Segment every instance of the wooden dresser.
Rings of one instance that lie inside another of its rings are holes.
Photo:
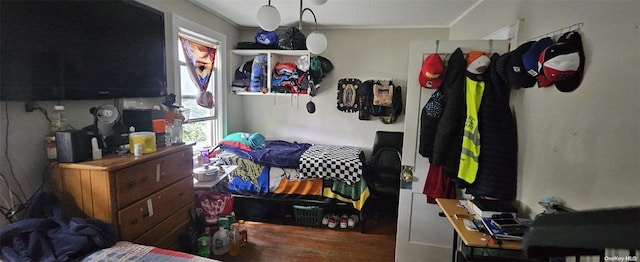
[[[51,175],[53,189],[63,203],[64,214],[67,218],[76,217],[89,217],[99,219],[117,226],[120,239],[142,244],[177,250],[179,249],[178,235],[183,232],[189,219],[189,212],[194,206],[194,193],[192,173],[193,166],[191,145],[178,145],[158,149],[155,153],[145,154],[140,157],[109,155],[100,160],[72,163],[58,163],[53,169]]]

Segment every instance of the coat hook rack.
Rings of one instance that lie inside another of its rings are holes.
[[[575,24],[555,30],[551,32],[537,36],[528,40],[529,41],[537,41],[541,39],[546,37],[550,37],[555,40],[561,36],[563,34],[567,32],[580,30],[583,26],[583,22],[580,22]]]

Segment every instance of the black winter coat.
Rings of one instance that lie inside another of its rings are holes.
[[[510,87],[504,80],[504,63],[508,58],[509,53],[502,55],[494,54],[491,58],[491,62],[488,70],[489,74],[485,87],[479,111],[480,152],[479,167],[474,183],[467,187],[467,192],[477,197],[489,197],[507,200],[515,200],[517,185],[517,138],[516,125],[509,104]]]
[[[444,95],[444,111],[439,121],[433,145],[433,156],[430,162],[435,165],[443,166],[443,173],[458,182],[457,176],[459,167],[460,157],[464,127],[466,116],[465,88],[466,66],[466,59],[461,49],[457,48],[450,56],[441,88]]]

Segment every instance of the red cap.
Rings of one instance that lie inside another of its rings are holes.
[[[421,71],[418,77],[418,80],[421,86],[427,88],[431,89],[435,89],[439,87],[442,83],[442,75],[444,72],[444,63],[441,57],[437,54],[433,53],[426,57],[423,62]]]
[[[548,49],[549,50],[550,46],[549,46],[542,51],[539,56],[538,65],[538,75],[535,77],[539,88],[549,87],[549,86],[553,85],[553,80],[549,79],[549,78],[546,74],[546,70],[545,72],[544,67],[545,60],[547,60],[548,59],[547,54]]]

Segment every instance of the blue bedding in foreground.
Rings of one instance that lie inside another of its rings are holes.
[[[301,155],[312,145],[308,143],[291,142],[280,140],[267,140],[265,143],[265,147],[261,149],[255,149],[251,151],[247,151],[233,147],[224,145],[220,145],[221,149],[231,152],[242,158],[249,159],[258,164],[273,167],[294,168],[298,168]]]

